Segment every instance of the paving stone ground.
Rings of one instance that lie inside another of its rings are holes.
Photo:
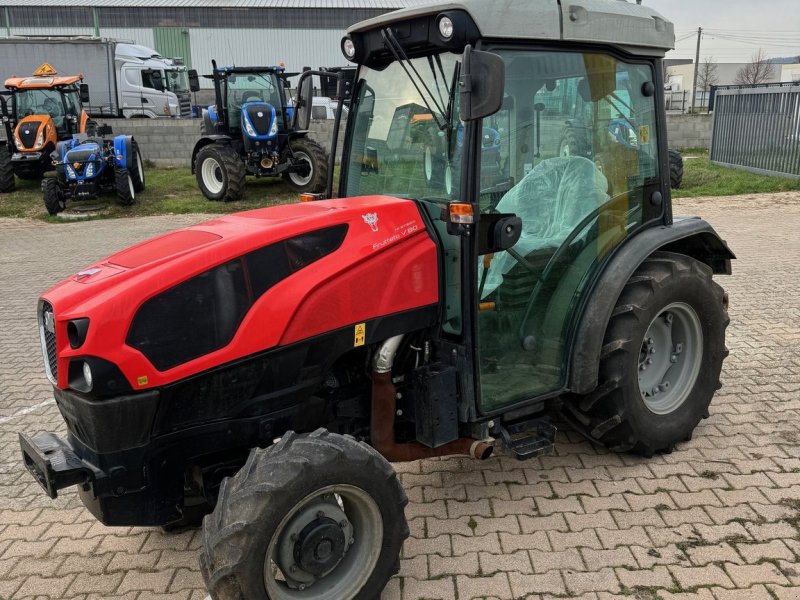
[[[483,463],[457,459],[430,460],[397,466],[411,501],[406,509],[412,533],[404,548],[400,575],[392,580],[381,598],[385,600],[442,599],[542,600],[548,598],[671,600],[800,600],[800,210],[800,194],[791,194],[682,201],[675,213],[701,214],[714,224],[739,255],[733,277],[721,279],[731,298],[730,356],[709,419],[701,423],[692,441],[680,445],[673,453],[646,460],[599,450],[570,432],[561,432],[555,454],[523,463],[496,458]],[[94,521],[71,490],[51,502],[21,466],[16,432],[64,431],[42,370],[34,307],[38,293],[91,261],[141,239],[198,220],[194,215],[56,225],[0,219],[0,600],[13,599],[203,599],[205,595],[197,564],[198,530],[169,535],[149,528],[108,528]]]

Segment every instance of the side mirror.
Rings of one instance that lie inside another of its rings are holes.
[[[294,118],[295,116],[293,129],[298,130],[307,130],[310,124],[311,114],[311,110],[313,102],[313,80],[312,71],[302,73],[298,85],[298,95],[295,105]]]
[[[505,65],[501,57],[493,53],[474,50],[468,45],[464,50],[462,73],[460,79],[460,91],[461,95],[460,110],[460,117],[463,122],[472,121],[487,117],[499,111],[503,104],[505,81]]]
[[[105,124],[104,125],[98,126],[96,130],[98,136],[102,137],[114,134],[113,133],[112,125]]]
[[[478,231],[478,246],[480,255],[490,254],[507,250],[511,248],[519,241],[522,231],[522,220],[514,214],[504,214],[482,213],[480,217]]]
[[[192,69],[188,71],[189,88],[191,92],[196,92],[200,90],[199,78],[197,70]]]
[[[90,100],[89,92],[89,88],[88,84],[82,83],[79,86],[79,94],[80,100],[82,104],[88,104]]]

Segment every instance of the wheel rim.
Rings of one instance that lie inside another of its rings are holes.
[[[383,539],[383,523],[377,503],[362,489],[348,485],[333,485],[317,490],[300,501],[284,518],[276,529],[267,548],[264,567],[264,582],[268,598],[275,600],[321,600],[333,598],[344,600],[352,599],[366,584],[379,558]]]
[[[220,164],[214,158],[208,157],[203,161],[201,169],[204,184],[209,192],[213,194],[219,194],[223,189],[224,183]]]
[[[638,364],[638,377],[640,393],[647,408],[652,412],[659,415],[666,415],[675,411],[683,404],[690,393],[699,374],[703,352],[703,337],[701,321],[692,307],[684,303],[673,303],[662,310],[650,325],[643,339]]]
[[[133,200],[135,197],[135,192],[132,175],[128,174],[128,185],[130,194],[130,198]]]
[[[303,161],[307,163],[308,167],[308,173],[305,177],[300,173],[296,172],[292,172],[288,175],[293,183],[298,186],[304,186],[310,183],[314,175],[312,161],[307,153],[300,151],[294,151],[294,157],[296,161]]]

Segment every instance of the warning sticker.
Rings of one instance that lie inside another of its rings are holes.
[[[354,333],[354,347],[359,347],[365,345],[366,328],[365,323],[355,325]]]
[[[639,140],[641,144],[648,144],[650,141],[650,127],[645,125],[639,127]]]
[[[35,76],[49,76],[56,75],[57,71],[48,63],[44,63],[32,74]]]

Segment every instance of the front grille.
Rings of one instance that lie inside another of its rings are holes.
[[[57,351],[55,329],[55,319],[52,305],[45,301],[41,301],[38,321],[39,325],[41,342],[46,374],[51,383],[56,385],[58,372],[57,367]]]
[[[180,116],[183,118],[191,118],[191,97],[188,93],[184,95],[179,95]]]
[[[75,149],[69,151],[66,156],[68,162],[72,163],[76,162],[81,163],[87,162],[93,155],[97,156],[100,152],[99,146],[94,148]]]
[[[261,136],[268,135],[272,119],[272,109],[267,103],[257,103],[259,104],[246,107],[247,114],[257,134]]]
[[[18,136],[24,147],[29,149],[34,147],[39,127],[39,123],[31,124],[33,123],[22,123],[18,129]]]

